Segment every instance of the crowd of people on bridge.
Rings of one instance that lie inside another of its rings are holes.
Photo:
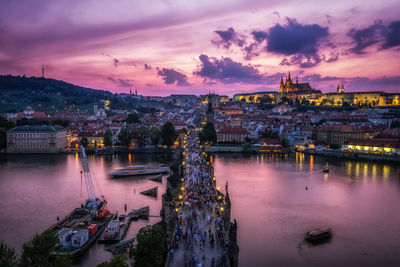
[[[225,235],[224,221],[222,217],[223,211],[223,195],[216,188],[215,176],[213,177],[212,165],[207,160],[207,156],[203,151],[196,132],[188,135],[184,142],[183,164],[185,168],[182,186],[178,204],[176,208],[177,214],[177,222],[175,228],[175,233],[170,252],[170,266],[201,267],[208,267],[227,266],[226,248],[228,244]]]

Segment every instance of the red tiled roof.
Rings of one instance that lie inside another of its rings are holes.
[[[237,127],[223,127],[217,132],[220,134],[237,134],[248,135],[249,133],[245,128]]]

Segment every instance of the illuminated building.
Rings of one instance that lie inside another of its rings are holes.
[[[342,148],[343,151],[366,154],[390,155],[393,156],[400,156],[400,139],[368,139],[362,140],[356,139],[352,139],[347,142]]]
[[[400,93],[386,93],[382,91],[360,92],[344,92],[345,90],[344,85],[338,86],[335,93],[329,93],[323,94],[320,90],[316,90],[311,87],[309,83],[299,83],[297,78],[294,84],[289,73],[284,82],[283,78],[281,78],[279,90],[277,91],[258,92],[252,93],[237,94],[233,96],[233,100],[248,103],[256,103],[277,104],[283,102],[286,100],[297,101],[306,105],[327,106],[364,106],[368,107],[383,106],[400,106]]]
[[[217,141],[220,142],[244,142],[246,137],[249,137],[249,133],[245,128],[237,127],[223,127],[217,131]]]
[[[365,139],[369,137],[371,133],[363,128],[350,125],[336,125],[338,124],[330,125],[326,124],[317,129],[317,133],[316,137],[317,141],[320,141],[326,144],[342,145],[346,142],[351,139]]]
[[[56,125],[57,126],[47,125],[26,125],[14,127],[7,132],[7,153],[56,153],[61,151],[67,146],[67,142],[66,131],[63,127]]]

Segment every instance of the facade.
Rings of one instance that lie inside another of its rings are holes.
[[[59,126],[45,125],[27,125],[23,126],[18,126],[11,129],[7,132],[7,153],[57,153],[63,150],[67,147],[67,140],[66,131],[63,127]]]
[[[354,153],[371,154],[383,155],[396,156],[400,156],[400,139],[382,139],[368,139],[360,140],[354,139],[347,141],[341,150]]]
[[[224,127],[217,131],[217,141],[220,142],[244,142],[246,137],[249,137],[249,133],[245,128],[235,127]]]
[[[365,139],[370,136],[370,132],[358,127],[351,125],[324,125],[317,129],[317,135],[316,133],[317,140],[326,144],[332,145],[332,144],[341,146],[348,141],[352,139]]]
[[[296,78],[296,83],[293,83],[289,71],[288,77],[286,77],[285,82],[284,84],[283,79],[282,77],[281,79],[279,92],[282,93],[288,93],[306,91],[312,91],[315,89],[312,89],[309,83],[300,83],[298,82],[298,78]]]
[[[224,107],[221,111],[225,114],[229,116],[232,115],[242,115],[244,110],[239,107]]]

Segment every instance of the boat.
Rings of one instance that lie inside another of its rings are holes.
[[[332,229],[330,228],[325,227],[321,228],[318,228],[307,232],[305,238],[307,241],[312,242],[326,241],[332,237]]]
[[[329,173],[329,168],[327,167],[323,169],[323,172],[328,173]]]
[[[120,224],[119,220],[112,220],[108,225],[104,233],[104,238],[107,239],[113,239],[118,235],[120,228]]]
[[[112,176],[117,177],[135,176],[152,175],[159,174],[168,173],[169,169],[168,167],[158,166],[141,165],[138,165],[134,166],[127,166],[117,170],[111,173]]]

